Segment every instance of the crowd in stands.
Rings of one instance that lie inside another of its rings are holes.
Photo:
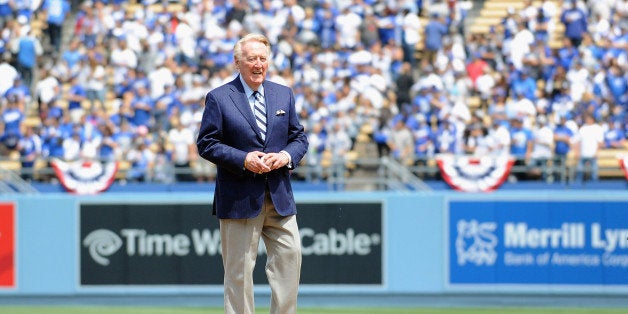
[[[409,166],[420,166],[437,154],[513,155],[520,165],[530,166],[564,162],[571,150],[577,154],[581,171],[586,163],[596,179],[596,152],[603,147],[624,147],[627,135],[628,75],[628,0],[582,1],[527,1],[523,9],[508,8],[505,19],[485,33],[469,33],[464,28],[470,2],[455,0],[390,1],[386,0],[191,0],[181,3],[146,1],[130,3],[124,0],[88,0],[72,4],[66,0],[45,0],[37,7],[27,0],[0,0],[0,104],[0,154],[5,158],[20,158],[23,168],[32,168],[36,160],[93,158],[103,160],[124,160],[132,163],[126,180],[163,182],[212,180],[212,164],[199,160],[194,145],[207,91],[233,79],[232,50],[235,43],[244,33],[257,32],[268,35],[274,49],[268,79],[293,87],[298,111],[310,139],[310,150],[304,163],[318,170],[325,152],[341,163],[366,125],[381,154],[392,157]],[[564,40],[557,48],[549,45],[557,22],[565,25]],[[32,26],[37,19],[43,19],[42,33],[36,34]],[[32,114],[38,123],[26,123]],[[479,98],[477,107],[468,101]]]

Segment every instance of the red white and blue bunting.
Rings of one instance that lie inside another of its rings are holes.
[[[108,189],[115,179],[115,176],[118,170],[118,161],[113,161],[102,163],[98,161],[84,160],[80,160],[67,162],[57,159],[50,162],[53,168],[57,177],[62,185],[68,192],[76,194],[97,194]]]
[[[439,169],[444,180],[455,190],[467,192],[488,192],[497,189],[508,177],[515,160],[509,156],[487,156],[479,157],[459,155],[460,156],[450,155],[438,155],[436,158]]]
[[[623,170],[626,180],[628,180],[628,155],[622,155],[624,156],[619,156],[618,160],[621,168]]]

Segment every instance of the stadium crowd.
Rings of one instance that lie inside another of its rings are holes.
[[[578,175],[586,164],[591,165],[591,178],[596,179],[596,152],[603,147],[624,147],[627,135],[628,75],[628,0],[582,1],[527,1],[523,9],[508,8],[506,17],[485,33],[466,32],[465,21],[470,2],[451,0],[394,1],[382,0],[189,0],[183,3],[144,1],[132,4],[124,0],[88,0],[70,3],[66,0],[45,0],[37,7],[28,0],[0,0],[0,48],[1,158],[20,158],[23,169],[32,168],[37,160],[93,158],[103,160],[127,160],[131,165],[126,180],[162,182],[212,180],[212,165],[198,160],[194,144],[207,92],[233,78],[231,50],[243,33],[260,32],[270,37],[274,53],[268,79],[293,87],[300,117],[310,138],[310,150],[304,163],[317,170],[309,179],[322,178],[321,162],[326,153],[341,163],[365,128],[378,146],[380,156],[389,155],[408,166],[419,166],[440,153],[467,154],[479,156],[511,154],[524,167],[563,163],[572,149],[578,154]],[[564,41],[554,49],[550,44],[556,20],[565,26]],[[40,35],[33,26],[39,18],[44,22]],[[479,105],[471,104],[469,99],[479,99]],[[37,123],[26,123],[35,115]],[[548,180],[550,173],[538,175]]]

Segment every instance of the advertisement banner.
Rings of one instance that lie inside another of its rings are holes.
[[[0,203],[0,288],[15,288],[15,205],[12,203]]]
[[[211,204],[80,204],[80,282],[82,286],[107,285],[223,285],[223,271],[221,255],[219,223],[216,217],[211,216]],[[382,203],[344,204],[340,203],[297,204],[299,212],[297,216],[303,248],[303,261],[301,279],[302,284],[382,284]],[[254,276],[255,283],[268,284],[264,270],[266,258],[264,245],[260,244]]]
[[[600,285],[628,285],[628,209],[628,201],[558,201],[493,200],[489,201],[450,201],[448,216],[449,258],[449,284],[521,284]]]

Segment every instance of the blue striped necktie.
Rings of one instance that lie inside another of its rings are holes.
[[[254,113],[258,127],[259,127],[262,139],[265,140],[266,134],[266,111],[265,106],[263,102],[262,95],[258,91],[254,91],[253,95],[254,99]]]

